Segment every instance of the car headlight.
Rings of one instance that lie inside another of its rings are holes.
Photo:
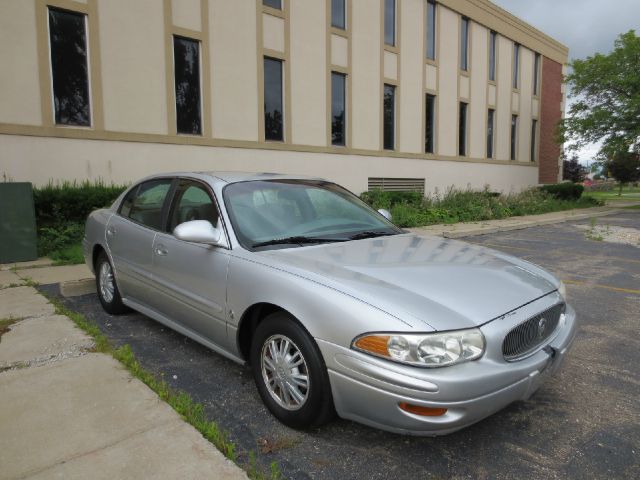
[[[356,350],[401,363],[421,367],[443,367],[480,358],[485,351],[485,340],[481,331],[476,328],[464,330],[423,334],[397,333],[377,333],[365,334],[355,338],[351,346]]]
[[[567,296],[566,291],[566,287],[564,283],[564,282],[561,281],[558,287],[558,292],[563,299],[564,300],[566,301]]]

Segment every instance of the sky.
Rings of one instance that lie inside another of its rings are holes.
[[[569,59],[584,58],[597,52],[606,53],[612,50],[614,41],[620,33],[633,29],[640,35],[640,0],[491,0],[496,4],[567,46],[569,50]],[[580,160],[584,163],[591,161],[597,152],[599,145],[592,145],[585,148],[578,153]]]

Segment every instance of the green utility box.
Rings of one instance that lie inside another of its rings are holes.
[[[34,205],[32,184],[27,182],[6,182],[0,184],[0,263],[28,261],[37,259],[37,236]]]

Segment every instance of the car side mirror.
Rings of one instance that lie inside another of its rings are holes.
[[[208,220],[192,220],[180,224],[174,229],[173,233],[175,237],[183,241],[206,244],[218,246],[225,246],[224,237],[221,230],[215,227]]]
[[[377,211],[388,220],[391,221],[392,221],[392,216],[390,212],[388,210],[384,209],[378,209]]]

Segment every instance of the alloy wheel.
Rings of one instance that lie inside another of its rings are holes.
[[[299,348],[291,339],[283,335],[278,334],[270,337],[264,342],[261,352],[261,369],[264,382],[272,398],[283,408],[287,410],[297,410],[303,407],[308,398],[310,383],[309,374],[306,362]]]

